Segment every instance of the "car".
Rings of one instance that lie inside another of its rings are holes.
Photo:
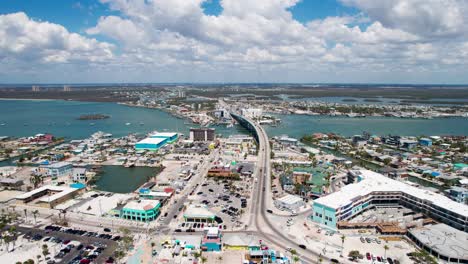
[[[115,236],[111,239],[114,241],[118,241],[122,238],[118,235],[116,236]]]
[[[110,255],[107,260],[106,259],[105,263],[114,263],[114,257],[113,259]]]
[[[308,248],[304,245],[303,244],[299,244],[298,246],[303,249],[304,249],[304,250]]]
[[[182,232],[182,230],[180,229],[175,229],[174,232]]]
[[[387,262],[390,264],[394,264],[393,260],[389,257],[387,257]]]
[[[173,216],[174,219],[178,218],[177,217],[177,214]]]
[[[86,258],[83,258],[85,259],[80,260],[80,264],[90,264],[91,262],[91,260]]]
[[[80,250],[84,247],[82,244],[79,244],[76,249],[79,251]]]
[[[329,260],[332,262],[333,263],[341,263],[336,259],[333,258]]]
[[[382,262],[382,258],[379,256],[376,257],[378,262]]]
[[[367,243],[371,243],[372,242],[370,238],[365,238],[365,239]]]
[[[52,238],[50,237],[45,237],[43,240],[43,242],[46,242],[50,240]]]
[[[103,232],[111,232],[111,229],[107,228],[102,229],[105,231]]]
[[[371,260],[372,258],[370,253],[368,252],[367,251],[366,256],[367,260]]]
[[[365,243],[365,240],[361,235],[360,239],[361,243]]]
[[[268,209],[265,211],[271,214],[274,212],[270,209]]]
[[[381,244],[381,240],[377,239],[376,238],[376,243],[379,244]]]
[[[167,217],[168,213],[169,212],[165,212],[163,216],[166,217]]]

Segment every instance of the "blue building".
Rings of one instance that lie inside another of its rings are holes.
[[[220,233],[218,228],[214,227],[210,227],[206,232],[202,240],[201,250],[206,251],[221,251],[222,247],[221,240],[221,233]]]
[[[422,138],[420,139],[419,140],[419,144],[423,146],[428,146],[428,147],[432,146],[432,140],[427,138]]]
[[[468,189],[466,188],[461,187],[457,186],[454,186],[447,190],[446,191],[447,193],[450,198],[455,201],[459,203],[466,204],[468,204]]]
[[[65,176],[69,176],[71,175],[73,170],[73,166],[71,163],[65,162],[57,162],[59,163],[54,163],[50,165],[47,166],[47,174],[54,179]]]
[[[166,133],[157,133],[149,137],[152,138],[158,138],[165,139],[165,143],[171,143],[175,142],[178,138],[178,133],[168,132]]]
[[[166,139],[162,138],[146,138],[140,141],[135,144],[135,149],[138,150],[145,150],[156,151],[158,150],[166,144]]]

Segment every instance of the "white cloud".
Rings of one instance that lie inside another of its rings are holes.
[[[91,61],[89,62],[106,61],[113,57],[112,49],[112,45],[98,41],[94,39],[87,38],[75,33],[70,33],[62,26],[46,22],[38,22],[31,19],[23,12],[4,15],[0,15],[0,58],[10,58],[27,61],[30,63],[35,61],[48,62]]]
[[[387,0],[383,1],[369,0],[340,0],[345,4],[359,8],[368,14],[371,19],[379,21],[384,26],[389,28],[400,29],[418,35],[422,35],[428,37],[456,37],[461,34],[465,36],[468,32],[466,13],[468,10],[468,1],[464,0]]]
[[[289,9],[301,0],[220,0],[222,10],[219,15],[205,15],[202,5],[206,0],[99,0],[112,9],[113,15],[100,17],[96,24],[85,31],[88,37],[69,32],[60,25],[32,20],[23,13],[0,16],[0,59],[31,59],[46,63],[78,63],[76,67],[81,70],[84,65],[93,65],[86,71],[107,74],[119,71],[128,72],[129,79],[147,72],[146,79],[130,79],[126,81],[165,81],[159,77],[172,74],[170,81],[186,81],[187,76],[204,81],[226,75],[226,81],[247,81],[238,76],[252,76],[254,72],[262,72],[263,81],[278,80],[280,71],[294,72],[291,76],[303,76],[295,81],[347,81],[327,78],[338,78],[342,75],[360,78],[356,71],[361,71],[363,79],[369,72],[394,80],[395,76],[392,72],[429,72],[434,69],[442,69],[446,72],[458,72],[466,69],[468,49],[466,42],[467,11],[465,1],[459,0],[391,0],[385,1],[363,0],[339,0],[345,4],[361,9],[361,14],[323,18],[301,23],[294,19]],[[119,48],[118,56],[112,53],[113,46],[89,37],[105,36],[114,39]],[[322,71],[329,71],[328,76]],[[94,62],[103,63],[96,66]]]

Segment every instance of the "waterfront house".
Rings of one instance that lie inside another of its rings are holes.
[[[47,175],[51,177],[53,179],[55,179],[66,176],[70,176],[71,175],[73,170],[73,166],[71,163],[67,162],[56,162],[58,163],[54,163],[47,166]]]
[[[419,144],[423,146],[429,147],[432,146],[432,140],[428,138],[423,138],[419,139]]]

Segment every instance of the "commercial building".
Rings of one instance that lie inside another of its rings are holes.
[[[137,201],[131,201],[126,204],[120,211],[120,217],[124,219],[146,222],[155,220],[160,213],[160,202],[157,200],[139,200]]]
[[[135,149],[138,150],[143,150],[156,151],[158,150],[166,144],[166,139],[162,138],[146,138],[140,141],[135,144]]]
[[[42,207],[53,208],[57,205],[66,201],[73,198],[85,190],[82,188],[75,188],[71,187],[59,186],[46,185],[26,193],[24,193],[16,197],[17,202],[21,204],[33,203],[38,206]]]
[[[54,179],[65,176],[69,176],[71,175],[73,170],[73,166],[71,163],[65,162],[59,162],[47,166],[47,175],[53,178]]]
[[[297,211],[301,207],[305,205],[305,203],[301,197],[293,195],[288,194],[276,200],[275,201],[275,205],[280,209],[284,209],[290,211]]]
[[[218,228],[216,227],[209,227],[205,232],[203,239],[202,238],[201,249],[204,251],[221,251],[222,247],[221,240],[221,234]]]
[[[258,108],[248,108],[246,109],[242,109],[241,111],[241,115],[242,115],[249,118],[258,118],[262,116],[263,114],[263,110]]]
[[[214,141],[215,137],[215,129],[213,128],[191,128],[190,131],[190,140],[195,141]]]
[[[150,136],[150,138],[159,138],[167,140],[164,142],[166,143],[171,143],[175,142],[178,138],[178,133],[170,132],[166,132],[164,133],[157,133]]]
[[[158,133],[151,135],[151,136],[140,141],[135,144],[135,149],[138,150],[143,150],[156,151],[158,150],[165,145],[177,141],[178,137],[178,133],[167,132],[169,133]]]
[[[460,231],[444,224],[437,224],[435,225],[412,229],[408,233],[408,237],[419,246],[437,258],[447,262],[458,263],[468,263],[468,233]]]
[[[312,220],[324,226],[335,230],[338,222],[348,220],[364,211],[377,205],[399,205],[427,215],[435,220],[466,232],[468,231],[468,206],[454,201],[443,195],[414,187],[399,181],[393,180],[382,175],[368,170],[358,170],[349,172],[358,182],[344,186],[341,190],[315,200],[314,199]]]
[[[208,209],[205,205],[195,205],[191,204],[193,205],[189,205],[184,213],[183,217],[185,222],[207,223],[211,223],[215,222],[215,219],[216,215],[210,211]]]

